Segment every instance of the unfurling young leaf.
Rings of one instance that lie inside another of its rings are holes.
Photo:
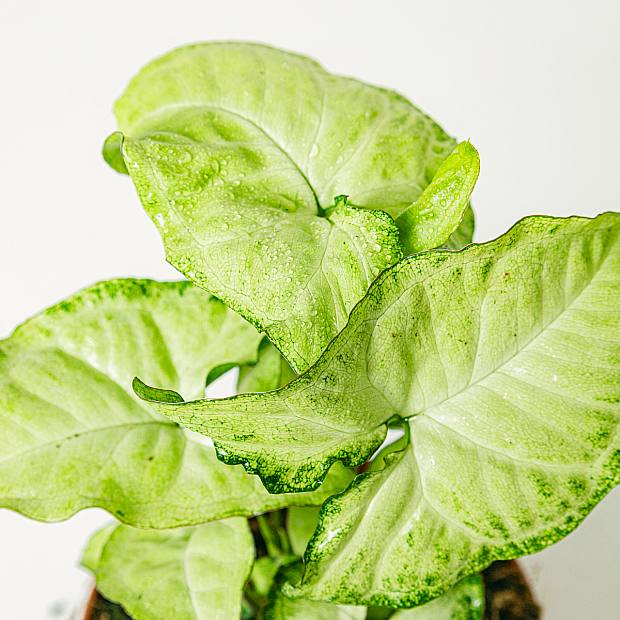
[[[399,227],[404,251],[409,254],[441,246],[448,242],[451,236],[459,227],[469,206],[469,200],[479,174],[479,156],[474,147],[468,142],[461,142],[441,165],[430,184],[416,201],[395,220]]]
[[[118,603],[136,620],[160,620],[164,618],[179,620],[217,620],[240,618],[243,587],[250,573],[254,557],[254,545],[246,520],[241,518],[232,518],[202,525],[171,530],[147,531],[121,525],[106,528],[93,537],[84,555],[83,564],[95,574],[99,591],[108,599]]]
[[[313,367],[280,391],[221,400],[153,404],[159,412],[214,439],[221,458],[258,472],[270,490],[313,488],[320,482],[327,462],[342,458],[351,465],[364,461],[382,439],[386,422],[395,415],[405,419],[412,439],[408,447],[385,458],[385,468],[360,476],[346,492],[328,501],[306,556],[306,573],[298,592],[310,598],[357,604],[417,605],[441,594],[461,578],[484,567],[494,559],[513,557],[543,548],[570,532],[619,479],[620,358],[618,296],[620,292],[620,214],[608,213],[595,219],[528,217],[497,240],[457,252],[435,251],[412,255],[381,275],[352,313],[348,324]]]
[[[427,250],[426,242],[443,244],[460,222],[464,206],[437,213],[445,196],[420,202],[422,233],[412,231],[421,194],[440,168],[439,184],[446,185],[440,165],[456,144],[441,128],[399,94],[332,74],[310,59],[264,46],[238,43],[211,43],[180,48],[147,65],[133,80],[114,108],[121,133],[110,136],[103,152],[111,166],[119,170],[121,158],[134,181],[144,207],[161,232],[168,260],[190,279],[219,297],[267,334],[297,372],[307,368],[342,327],[355,303],[362,297],[378,273],[401,258],[398,229],[392,219],[404,215],[405,245]],[[335,200],[344,194],[349,202]]]
[[[210,370],[229,363],[254,363],[262,336],[219,301],[187,282],[161,283],[144,280],[116,280],[94,285],[21,325],[12,336],[0,344],[0,505],[39,520],[58,521],[88,507],[103,507],[125,522],[142,527],[168,527],[197,523],[234,515],[250,515],[292,504],[319,504],[342,483],[338,475],[315,496],[271,496],[240,468],[227,468],[217,461],[212,448],[190,439],[177,425],[153,413],[134,397],[130,383],[136,371],[194,397],[204,396],[205,383]]]

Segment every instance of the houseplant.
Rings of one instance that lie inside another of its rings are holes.
[[[161,232],[168,259],[189,281],[170,283],[120,279],[94,285],[26,322],[0,345],[0,421],[3,437],[0,505],[40,520],[57,521],[91,505],[105,508],[120,521],[94,535],[83,556],[103,596],[118,602],[137,620],[160,618],[481,618],[484,595],[480,572],[493,561],[517,557],[551,545],[572,530],[619,480],[620,314],[614,303],[620,290],[620,215],[611,212],[592,219],[531,216],[489,244],[471,244],[474,220],[469,201],[478,173],[478,154],[469,142],[458,143],[399,94],[330,74],[306,58],[255,44],[215,43],[181,48],[151,63],[135,77],[115,106],[119,129],[105,141],[104,156],[113,169],[131,176],[143,206]],[[239,367],[238,397],[205,400],[205,387],[232,367]]]

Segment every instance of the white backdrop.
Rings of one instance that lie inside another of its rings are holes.
[[[455,136],[471,139],[481,152],[482,172],[474,197],[478,218],[477,241],[495,237],[523,215],[538,213],[591,215],[620,206],[620,4],[616,0],[560,1],[362,1],[207,1],[108,0],[104,2],[0,0],[0,178],[1,182],[0,225],[0,337],[6,336],[19,321],[97,279],[119,276],[175,277],[174,271],[165,265],[158,235],[141,210],[129,180],[108,170],[99,155],[102,140],[115,127],[110,107],[132,74],[150,58],[182,43],[210,39],[252,39],[316,56],[330,69],[397,89],[410,97]],[[81,548],[89,532],[107,519],[100,511],[87,511],[65,523],[51,526],[32,523],[8,511],[0,511],[0,620],[38,620],[62,616],[79,595],[88,577],[76,568]],[[620,492],[608,497],[569,539],[526,561],[548,620],[613,619],[620,608],[620,532]]]

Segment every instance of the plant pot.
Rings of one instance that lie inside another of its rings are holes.
[[[540,620],[540,609],[534,600],[533,595],[525,577],[515,560],[495,562],[483,572],[486,593],[485,620]],[[86,604],[84,614],[77,620],[131,620],[119,605],[109,602],[93,589]]]

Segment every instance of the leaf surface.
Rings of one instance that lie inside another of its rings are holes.
[[[311,369],[279,391],[222,400],[172,404],[156,403],[155,408],[185,425],[213,437],[226,458],[259,473],[270,489],[311,487],[320,481],[323,460],[343,457],[352,463],[362,463],[376,446],[370,439],[394,414],[406,419],[412,441],[403,452],[387,455],[385,468],[359,477],[346,492],[328,501],[322,511],[322,524],[310,544],[301,592],[312,598],[359,604],[418,605],[443,593],[459,579],[480,570],[494,559],[509,558],[539,550],[568,534],[620,478],[620,307],[620,214],[608,213],[594,219],[528,217],[499,239],[458,252],[433,251],[411,256],[383,274],[352,313],[348,324]]]
[[[287,529],[293,553],[299,556],[303,557],[307,545],[315,531],[318,524],[318,518],[321,507],[291,507],[287,512]]]
[[[189,283],[164,283],[142,280],[117,280],[94,285],[21,325],[0,347],[0,505],[36,519],[51,521],[62,520],[87,507],[103,507],[125,522],[144,527],[170,527],[236,515],[249,515],[295,503],[320,503],[339,483],[337,477],[315,497],[273,496],[240,468],[227,468],[217,460],[212,448],[192,440],[175,424],[153,413],[131,392],[131,379],[138,373],[189,395],[202,396],[209,371],[223,364],[255,362],[261,335],[222,303]]]
[[[415,203],[456,143],[430,119],[399,94],[348,78],[332,75],[312,60],[265,46],[239,43],[210,43],[180,48],[147,65],[132,81],[114,108],[123,138],[113,133],[104,152],[111,165],[120,170],[118,147],[146,210],[161,232],[168,260],[186,276],[219,297],[268,335],[297,372],[308,367],[346,322],[349,312],[379,272],[400,258],[399,231],[392,220]],[[348,206],[338,198],[349,196]]]
[[[478,177],[480,164],[477,150],[468,142],[461,142],[441,164],[432,181],[415,202],[397,217],[396,222],[399,227],[405,253],[410,254],[444,245],[459,228],[469,205],[469,200]]]
[[[482,579],[480,575],[473,575],[462,580],[442,596],[422,606],[410,609],[399,610],[391,616],[391,620],[482,620],[484,611],[484,588]]]
[[[297,581],[303,572],[302,564],[293,564],[281,568],[275,580],[269,603],[264,611],[264,620],[364,620],[366,616],[366,608],[361,606],[348,606],[337,605],[325,602],[288,598],[282,591],[281,586],[288,581]]]
[[[240,617],[243,586],[250,573],[254,557],[254,544],[246,520],[241,518],[232,518],[192,527],[154,531],[140,530],[123,525],[96,535],[92,550],[88,549],[85,565],[95,573],[98,590],[108,599],[120,604],[136,620],[160,620],[165,617],[181,620],[227,620]],[[94,566],[91,560],[99,554]]]
[[[470,204],[466,210],[458,227],[450,236],[445,245],[445,248],[453,250],[460,250],[472,243],[475,229],[475,214]]]
[[[277,349],[265,339],[261,344],[257,361],[252,364],[247,364],[240,367],[237,385],[237,393],[263,392],[274,390],[285,385],[296,376],[295,375]]]

